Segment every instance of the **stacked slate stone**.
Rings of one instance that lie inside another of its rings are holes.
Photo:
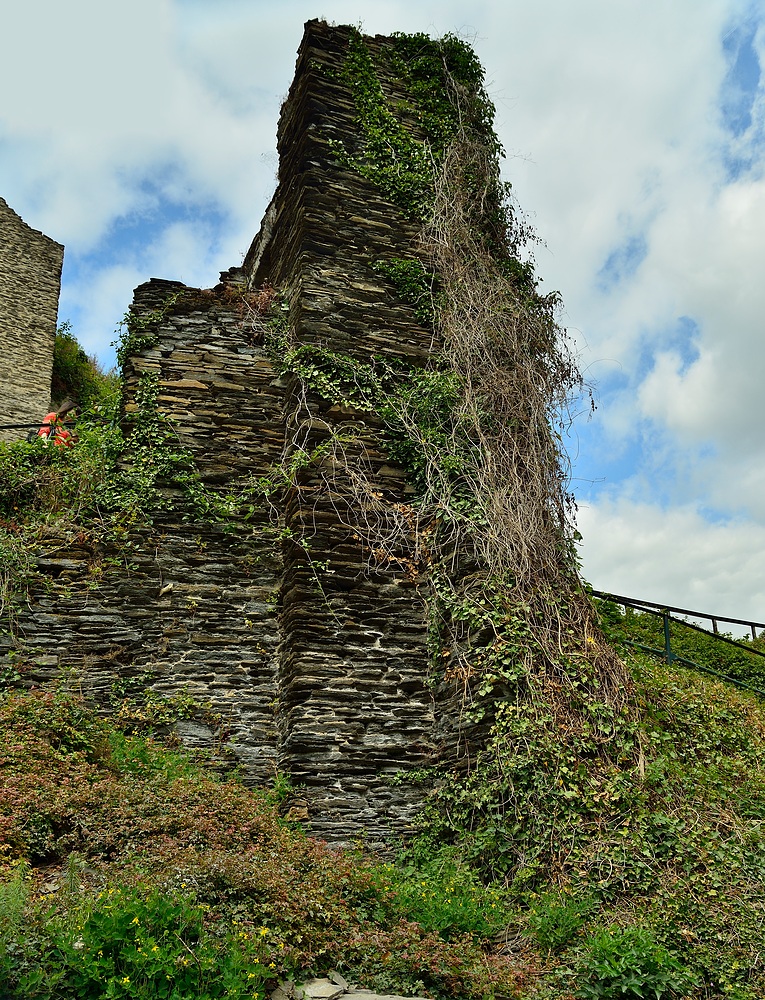
[[[18,617],[32,683],[48,680],[63,667],[76,667],[83,689],[105,703],[111,686],[138,678],[165,695],[186,691],[223,718],[220,728],[199,720],[179,726],[182,738],[237,760],[246,781],[261,782],[279,767],[302,787],[310,830],[337,843],[365,835],[375,844],[405,832],[424,791],[391,778],[434,761],[445,748],[438,734],[453,732],[437,718],[428,672],[426,611],[406,541],[396,553],[378,559],[355,527],[363,517],[343,466],[328,449],[323,462],[307,462],[286,486],[253,511],[227,522],[185,520],[176,512],[156,513],[151,526],[136,527],[128,539],[129,560],[57,537],[37,564],[50,583]],[[279,128],[279,187],[242,268],[224,273],[214,289],[201,290],[155,279],[137,288],[131,311],[148,320],[156,343],[133,354],[125,364],[125,414],[135,413],[138,382],[144,372],[158,377],[158,408],[174,420],[180,443],[192,453],[204,483],[221,493],[273,472],[274,468],[341,436],[346,439],[378,507],[394,512],[412,498],[404,472],[387,456],[376,416],[311,392],[293,375],[283,375],[267,339],[269,319],[255,320],[248,304],[278,288],[290,344],[315,346],[366,361],[377,355],[418,365],[427,359],[432,335],[371,264],[381,258],[411,256],[418,229],[366,179],[338,164],[336,142],[352,150],[358,137],[353,99],[340,74],[353,29],[308,22]],[[394,96],[400,84],[391,78],[382,84]],[[374,51],[387,43],[378,38],[366,40]],[[101,559],[101,573],[94,578],[93,563]]]
[[[294,539],[307,539],[311,559],[296,543],[286,548],[281,612],[280,697],[285,724],[284,756],[294,780],[306,785],[311,803],[321,812],[321,833],[335,839],[355,830],[384,836],[387,823],[400,831],[411,812],[403,790],[389,786],[390,777],[428,762],[434,753],[432,696],[427,682],[424,607],[415,583],[404,570],[407,552],[397,565],[371,564],[353,528],[360,518],[340,469],[335,490],[326,487],[326,470],[309,469],[286,499],[284,517]],[[411,255],[418,229],[368,181],[337,163],[336,143],[352,149],[358,141],[355,102],[340,76],[352,30],[315,21],[307,23],[292,88],[284,107],[277,137],[280,157],[279,185],[263,227],[243,263],[251,288],[268,283],[284,290],[294,344],[314,345],[368,362],[376,355],[424,363],[432,337],[371,266],[378,258]],[[405,476],[389,459],[380,443],[379,425],[372,414],[332,404],[310,392],[299,413],[289,414],[290,400],[299,398],[297,385],[287,392],[286,449],[294,441],[311,450],[336,434],[354,438],[355,463],[364,468],[370,485],[391,504],[410,498]],[[319,591],[310,563],[326,565]]]
[[[0,441],[22,441],[28,433],[25,425],[39,424],[50,408],[53,355],[64,247],[28,225],[0,197],[0,426]]]

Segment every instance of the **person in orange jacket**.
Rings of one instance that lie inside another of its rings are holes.
[[[52,442],[56,446],[70,446],[75,443],[76,437],[65,425],[63,418],[75,408],[76,404],[71,400],[67,399],[58,409],[46,415],[38,432],[37,436],[42,438],[46,446]]]

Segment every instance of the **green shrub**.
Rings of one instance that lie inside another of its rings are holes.
[[[589,897],[567,897],[554,893],[542,895],[534,900],[529,911],[528,923],[539,946],[545,951],[554,951],[568,946],[579,935],[586,923],[587,919],[596,907],[595,901]]]
[[[13,866],[10,877],[0,882],[0,987],[5,986],[13,977],[23,962],[28,943],[25,932],[25,915],[30,896],[30,885],[29,881],[30,867],[25,861]]]
[[[13,982],[17,995],[44,1000],[123,998],[127,1000],[183,1000],[190,998],[250,998],[262,996],[265,982],[274,976],[275,963],[270,962],[266,939],[251,929],[215,935],[205,926],[206,908],[187,897],[170,895],[153,890],[116,888],[77,900],[77,905],[63,911],[55,904],[38,906],[34,915],[46,930],[47,940],[29,968],[19,970]]]
[[[380,887],[393,893],[392,908],[394,912],[411,920],[449,940],[460,934],[470,933],[483,937],[490,937],[501,931],[507,921],[507,911],[504,901],[504,895],[497,887],[484,887],[475,871],[459,860],[456,852],[444,847],[435,850],[429,855],[415,851],[403,856],[398,865],[387,865],[382,869]]]
[[[636,927],[622,929],[612,927],[592,936],[586,943],[581,969],[581,974],[585,981],[577,990],[576,996],[582,1000],[660,1000],[668,996],[687,996],[693,985],[693,978],[672,953],[656,941],[650,930]]]
[[[60,325],[56,333],[54,344],[52,379],[52,399],[63,401],[67,396],[75,401],[79,408],[91,408],[112,394],[117,380],[115,376],[103,373],[96,359],[87,355],[72,332],[70,323],[66,321]]]
[[[234,781],[216,779],[150,740],[121,734],[66,694],[11,693],[0,701],[0,866],[11,885],[0,897],[18,900],[5,919],[13,944],[0,987],[26,998],[177,997],[262,996],[264,977],[292,974],[305,976],[338,967],[358,981],[385,983],[400,993],[420,982],[434,996],[480,997],[495,988],[504,994],[524,976],[512,958],[485,952],[479,937],[494,925],[479,912],[500,898],[455,865],[434,869],[429,877],[438,898],[415,912],[405,895],[414,889],[414,869],[397,874],[371,859],[331,849],[283,823],[269,793],[252,792]],[[36,879],[25,887],[14,874],[21,860],[44,864],[45,880],[57,881],[76,850],[82,886],[35,898]],[[163,993],[168,975],[179,967],[194,983],[178,979],[178,993]]]
[[[65,514],[70,521],[77,519],[91,521],[99,516],[99,507],[107,493],[107,486],[115,475],[116,463],[124,445],[120,430],[105,404],[100,414],[85,413],[77,422],[77,444],[72,447],[46,447],[40,439],[27,443],[0,444],[0,518],[6,519],[8,528],[17,530],[25,524],[48,521],[56,515]]]
[[[168,781],[177,778],[192,778],[200,773],[200,768],[186,754],[172,751],[150,737],[129,735],[117,729],[109,732],[109,745],[113,764],[123,774],[129,774],[141,777],[160,776]]]

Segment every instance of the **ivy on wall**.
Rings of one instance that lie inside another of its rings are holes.
[[[460,575],[480,567],[486,581],[500,581],[508,608],[523,606],[542,652],[540,659],[556,670],[561,648],[553,633],[566,633],[571,653],[599,632],[588,600],[579,601],[571,506],[561,436],[570,399],[582,391],[582,379],[557,320],[558,296],[539,293],[533,262],[534,235],[522,219],[500,174],[501,145],[493,131],[494,108],[483,87],[483,70],[469,45],[450,34],[439,40],[423,35],[397,34],[381,45],[352,31],[340,76],[353,95],[359,139],[352,149],[332,144],[340,163],[367,178],[422,228],[413,256],[373,261],[372,268],[390,280],[399,298],[413,306],[418,321],[433,328],[435,348],[424,371],[411,367],[383,387],[378,374],[374,392],[360,393],[368,407],[384,418],[389,452],[406,467],[417,490],[418,524],[427,531],[431,574],[448,552],[452,568],[447,574],[456,609],[464,604]],[[306,354],[292,371],[328,400],[345,385],[355,386],[334,398],[358,397],[362,365],[349,358],[324,359],[319,369],[313,348],[312,368],[305,368]],[[605,643],[596,641],[609,698],[623,700],[624,671]],[[442,609],[440,613],[447,634],[457,619]],[[474,631],[487,626],[476,601]],[[465,659],[459,668],[470,674],[474,667]],[[589,660],[595,652],[591,641],[584,651]],[[574,617],[561,628],[561,617]]]
[[[476,126],[485,134],[495,156],[503,152],[492,130],[494,107],[482,88],[483,70],[471,47],[452,34],[437,41],[424,34],[394,34],[383,52],[384,69],[401,80],[409,97],[390,106],[377,73],[372,52],[359,31],[353,31],[341,75],[353,95],[360,137],[359,149],[353,154],[336,143],[335,148],[344,164],[369,179],[413,220],[423,222],[429,218],[433,206],[435,174],[447,148],[461,128],[464,98],[470,102],[469,112]]]
[[[528,732],[530,769],[537,748],[558,746],[566,733],[575,734],[566,759],[556,755],[550,769],[589,767],[610,774],[636,762],[640,744],[620,735],[631,726],[627,670],[601,634],[595,612],[579,583],[574,546],[575,535],[561,439],[570,400],[584,390],[576,360],[557,321],[558,297],[540,292],[533,265],[534,234],[524,222],[499,171],[500,146],[492,130],[494,110],[483,88],[483,72],[469,46],[454,37],[398,36],[381,44],[352,33],[341,75],[355,101],[358,141],[349,147],[332,144],[338,163],[368,179],[420,229],[412,255],[370,262],[433,333],[434,348],[425,366],[395,365],[378,358],[362,361],[310,346],[285,351],[283,370],[331,404],[341,403],[372,412],[382,425],[386,452],[408,472],[409,503],[390,498],[387,511],[374,506],[376,485],[366,474],[357,448],[333,445],[330,489],[361,512],[354,530],[368,550],[392,559],[408,546],[427,581],[431,677],[463,698],[462,722],[489,736],[467,782],[428,773],[427,784],[438,783],[425,833],[458,839],[468,828],[492,848],[474,860],[489,868],[493,849],[502,840],[507,878],[527,887],[542,879],[546,854],[524,874],[524,860],[539,837],[556,852],[568,850],[557,838],[569,820],[550,797],[547,778],[526,781],[513,801],[497,774],[511,771],[503,756]],[[516,827],[524,809],[536,819],[522,834]],[[324,476],[326,448],[314,470]],[[455,824],[435,818],[460,815]],[[488,835],[493,822],[499,839]]]

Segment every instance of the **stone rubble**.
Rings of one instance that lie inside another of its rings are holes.
[[[299,984],[289,981],[283,981],[270,995],[271,1000],[337,1000],[341,997],[345,1000],[428,1000],[421,997],[403,997],[392,994],[380,994],[349,984],[339,973],[331,972],[328,978],[315,978]]]

